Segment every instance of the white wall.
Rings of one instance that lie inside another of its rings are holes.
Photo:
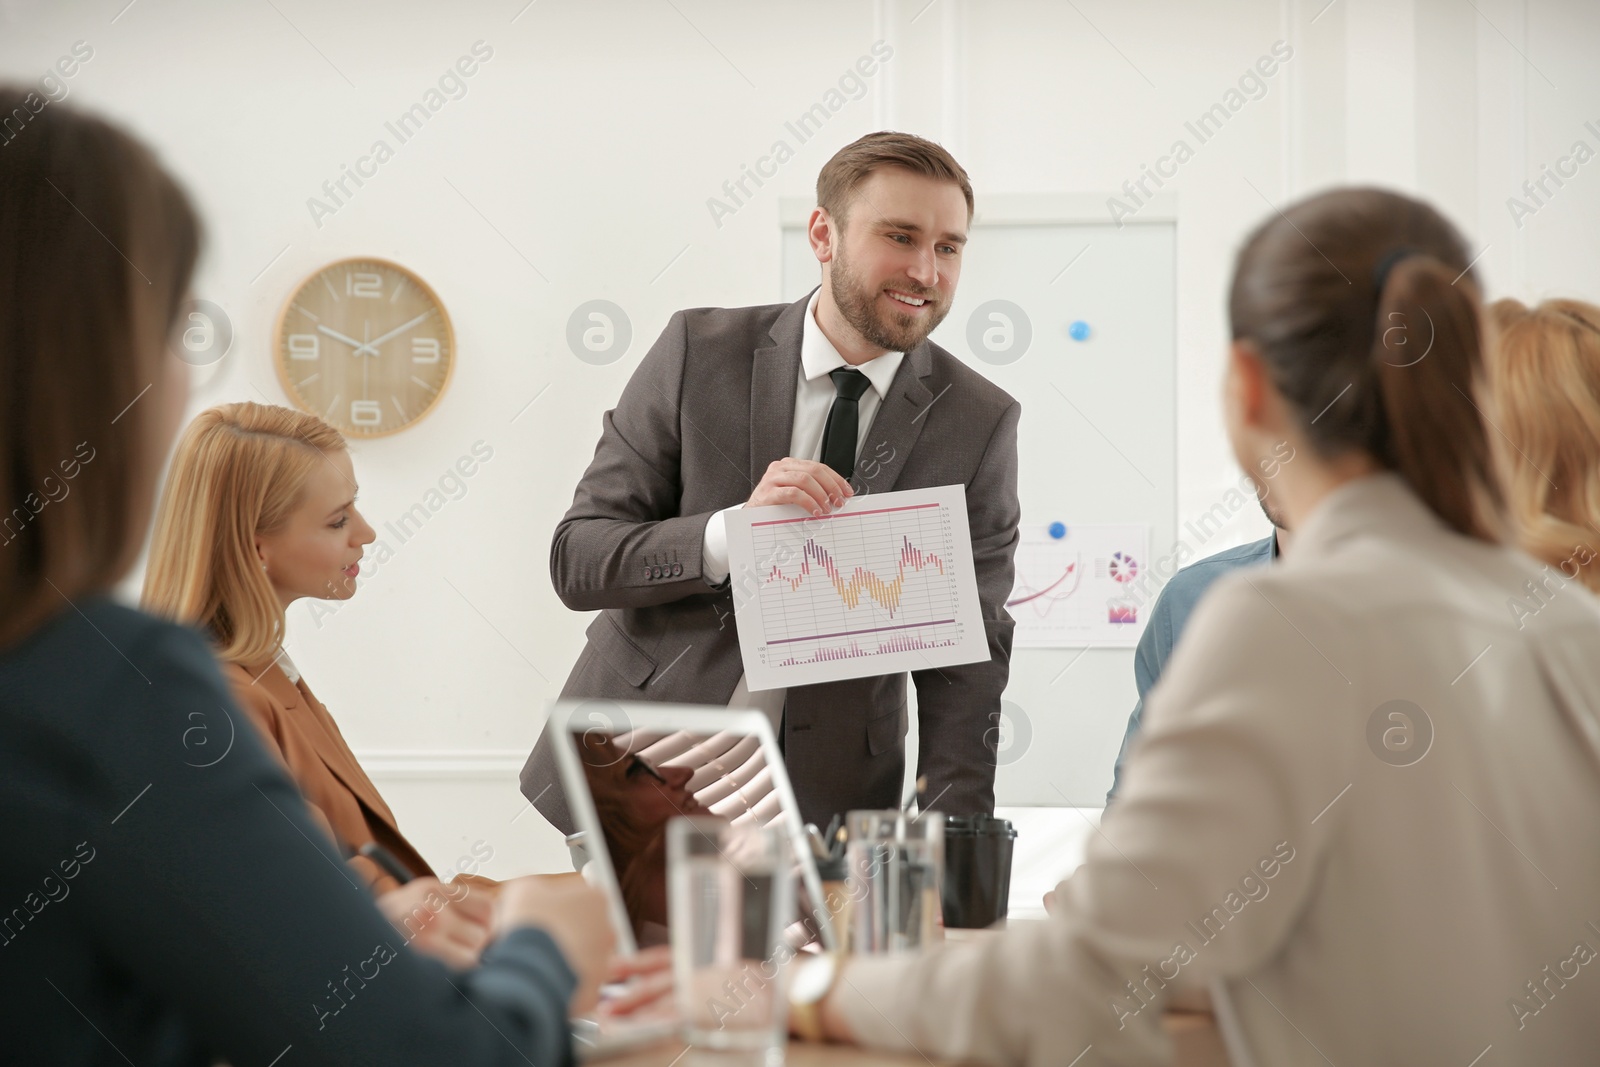
[[[739,3],[732,0],[402,3],[127,1],[54,3],[0,0],[0,76],[35,79],[80,39],[95,53],[67,83],[71,100],[116,116],[152,143],[193,192],[211,227],[198,293],[229,312],[238,338],[222,364],[196,372],[194,408],[232,399],[284,401],[267,353],[273,318],[289,288],[322,263],[354,253],[392,257],[417,271],[441,293],[458,328],[459,365],[444,404],[416,429],[354,448],[363,508],[381,531],[479,439],[495,457],[369,580],[357,598],[326,618],[296,609],[289,648],[428,856],[445,864],[480,837],[495,845],[497,874],[561,866],[559,842],[517,795],[513,774],[580,647],[585,620],[560,606],[547,580],[548,539],[598,436],[599,419],[673,309],[774,301],[779,287],[778,197],[810,195],[818,168],[837,147],[874,128],[904,128],[945,141],[970,170],[979,197],[996,192],[1112,192],[1156,160],[1279,39],[1295,54],[1167,184],[1178,193],[1178,522],[1202,513],[1236,480],[1217,406],[1229,257],[1246,230],[1283,201],[1338,181],[1374,181],[1432,197],[1486,250],[1480,264],[1494,294],[1600,296],[1600,163],[1587,164],[1518,228],[1505,201],[1580,139],[1600,150],[1600,72],[1592,62],[1600,9],[1585,0],[1214,0],[1205,4],[1027,0]],[[1062,790],[1074,805],[1097,802],[1133,692],[1127,652],[1096,651],[1083,664],[1088,679],[1051,713],[1077,733],[1038,731],[1026,760],[1060,760],[1050,738],[1077,735],[1099,750]],[[320,228],[305,204],[480,39],[494,54],[413,139]],[[717,227],[705,205],[882,38],[895,55],[747,204]],[[597,368],[574,359],[563,340],[570,311],[595,296],[621,304],[634,326],[634,345],[619,363]],[[1262,535],[1261,521],[1249,519],[1208,548]],[[1025,418],[1064,418],[1046,398],[1029,398]]]

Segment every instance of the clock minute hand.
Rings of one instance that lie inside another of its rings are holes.
[[[375,347],[412,328],[426,318],[432,312],[424,312],[411,320],[392,330],[359,346],[374,356],[378,355]]]

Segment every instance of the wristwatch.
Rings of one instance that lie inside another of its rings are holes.
[[[821,1013],[821,1004],[835,984],[840,968],[840,953],[826,952],[808,956],[798,965],[789,985],[789,993],[791,1028],[802,1039],[814,1042],[824,1042],[828,1040],[824,1030]]]

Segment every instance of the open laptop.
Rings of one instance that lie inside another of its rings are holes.
[[[593,700],[555,702],[547,726],[554,744],[563,787],[587,854],[584,877],[606,895],[620,955],[631,955],[644,946],[667,943],[665,826],[676,815],[713,814],[734,821],[779,826],[788,834],[797,863],[807,933],[829,950],[837,946],[815,861],[770,721],[759,711],[730,711],[727,707]],[[671,1021],[630,1023],[620,1019],[599,1028],[591,1021],[574,1026],[580,1052],[587,1058],[656,1040],[674,1030]]]

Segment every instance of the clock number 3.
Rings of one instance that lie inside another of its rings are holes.
[[[439,341],[433,338],[415,337],[412,340],[412,357],[413,363],[426,364],[437,364],[440,360],[441,354]]]

